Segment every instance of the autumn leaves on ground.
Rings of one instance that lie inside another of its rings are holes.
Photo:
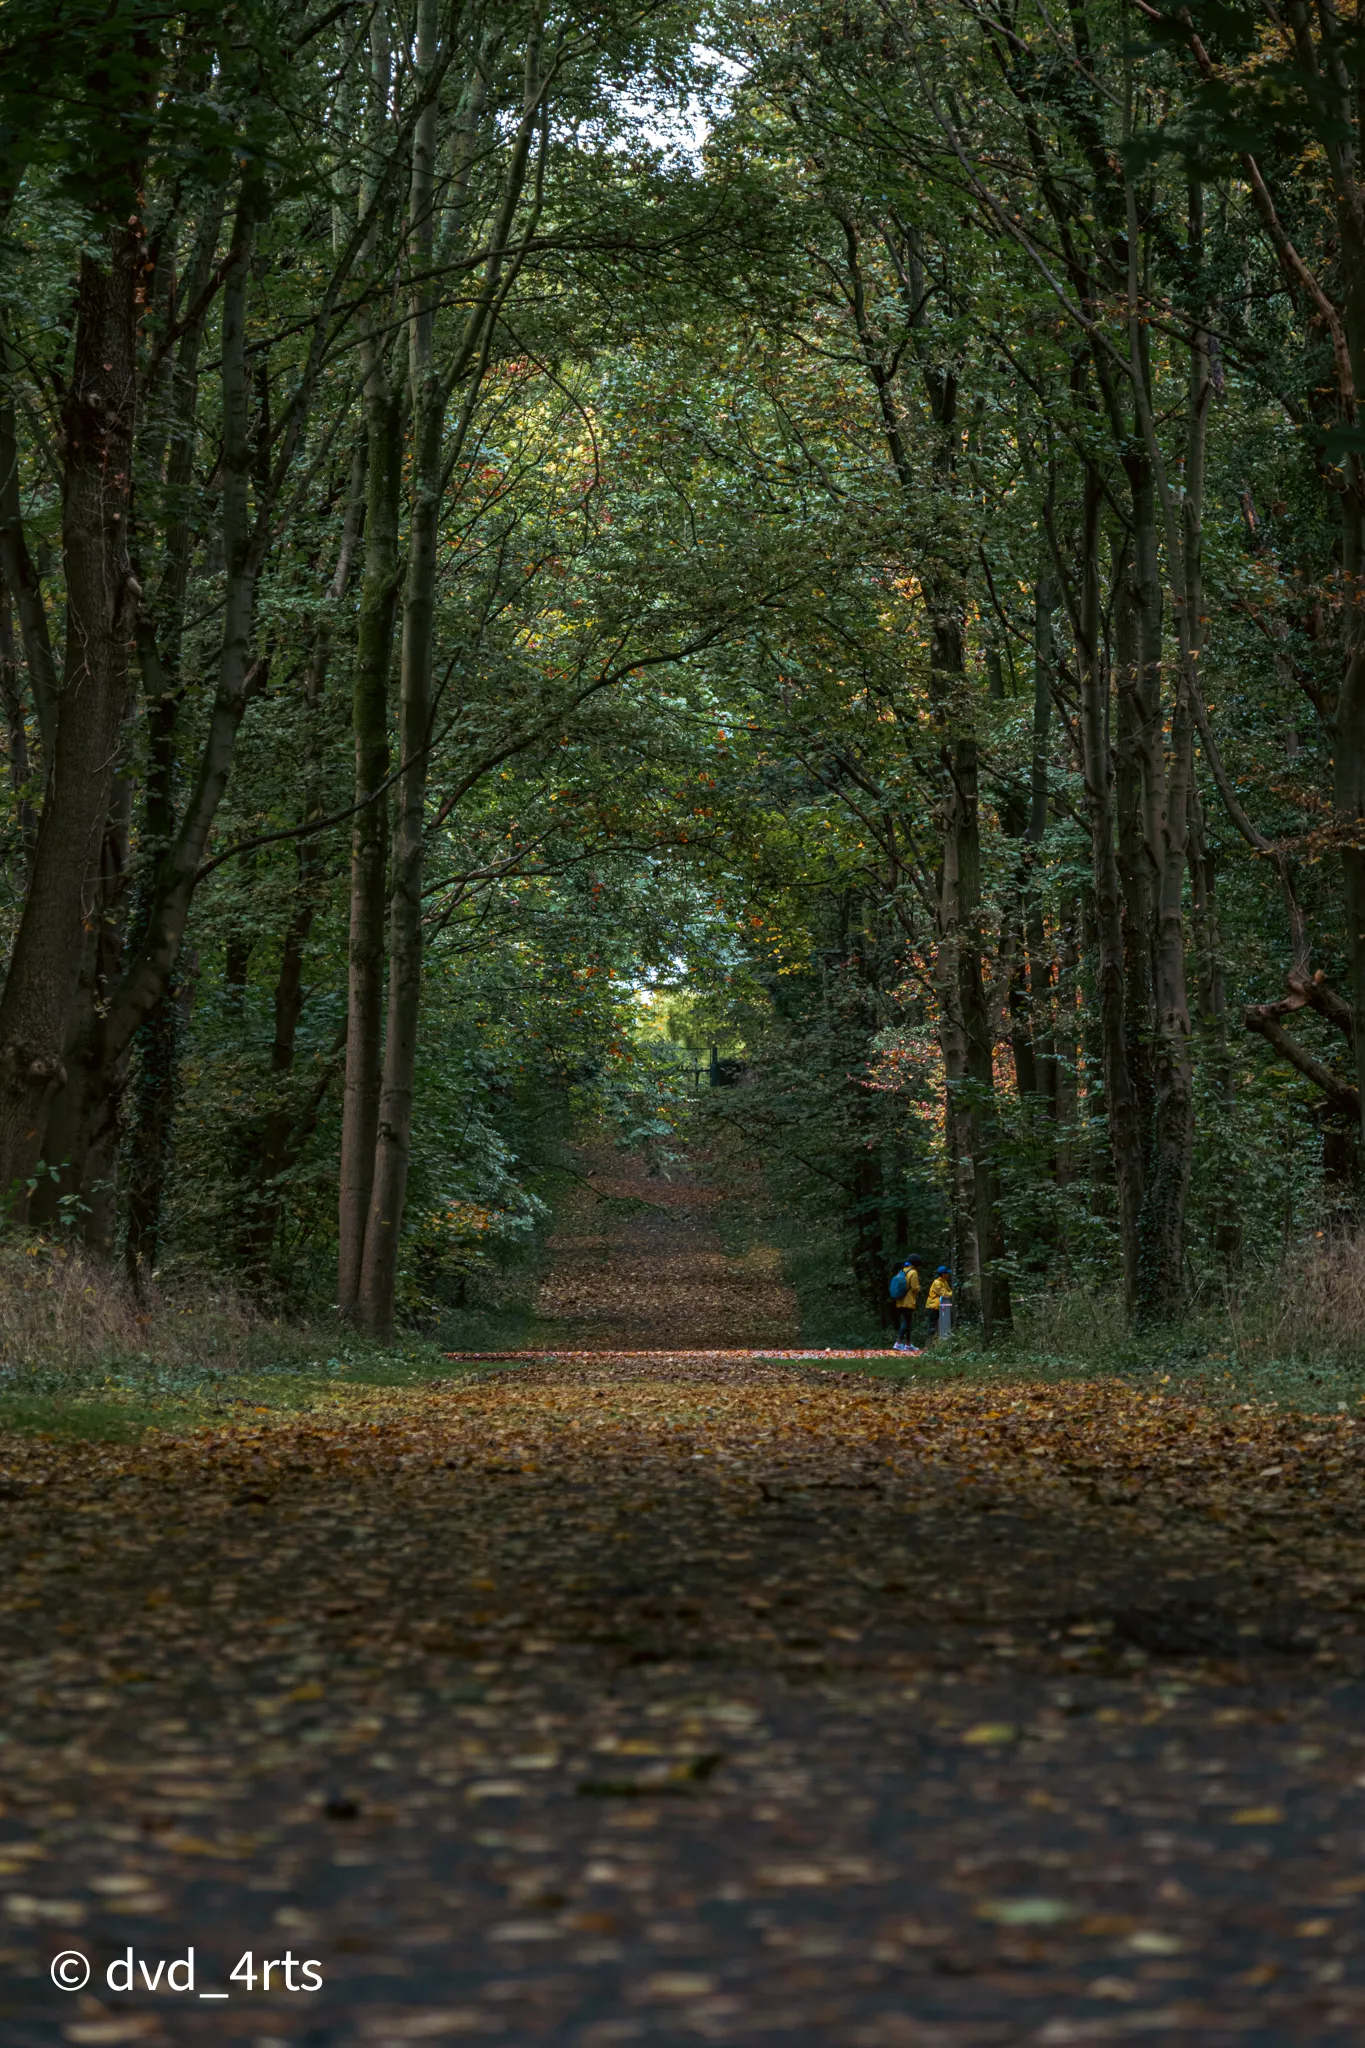
[[[690,1177],[667,1179],[647,1173],[641,1160],[598,1143],[582,1147],[578,1156],[583,1170],[552,1239],[550,1268],[535,1297],[537,1314],[548,1341],[569,1348],[670,1351],[794,1346],[799,1334],[796,1303],[774,1250],[759,1246],[741,1258],[727,1258],[712,1218],[720,1194]]]
[[[1365,2034],[1365,1770],[1361,1434],[1355,1422],[1200,1408],[1145,1384],[991,1385],[883,1381],[812,1365],[687,1359],[684,1353],[792,1340],[792,1303],[763,1259],[725,1260],[701,1195],[650,1186],[614,1196],[600,1181],[571,1212],[539,1309],[577,1347],[673,1355],[474,1371],[409,1391],[336,1387],[306,1412],[226,1410],[213,1427],[126,1445],[4,1439],[0,2037],[8,2044],[442,2042],[920,2044],[1359,2041]]]

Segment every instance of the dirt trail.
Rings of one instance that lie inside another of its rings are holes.
[[[595,1350],[680,1350],[792,1346],[800,1335],[795,1297],[781,1276],[778,1252],[764,1245],[736,1258],[727,1256],[712,1217],[721,1195],[683,1172],[668,1180],[649,1174],[642,1160],[604,1145],[580,1147],[575,1159],[582,1177],[550,1242],[552,1266],[535,1299],[537,1317],[555,1348]]]
[[[1212,1410],[1121,1382],[1039,1387],[897,1386],[815,1368],[673,1358],[537,1365],[396,1391],[337,1388],[305,1415],[271,1410],[131,1447],[0,1438],[0,2038],[6,2047],[369,2048],[461,2039],[554,2047],[1055,2048],[1094,2043],[1358,2044],[1365,2036],[1365,1430],[1351,1420]],[[697,1333],[721,1334],[686,1288],[699,1249],[728,1322],[780,1300],[771,1285],[735,1289],[689,1199],[627,1220],[649,1276],[661,1247]],[[574,1292],[595,1251],[587,1212],[567,1233],[549,1308],[617,1339],[659,1329],[633,1283]],[[195,1949],[195,1985],[157,1970]]]

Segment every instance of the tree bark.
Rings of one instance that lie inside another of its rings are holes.
[[[1342,495],[1343,554],[1347,652],[1334,723],[1334,806],[1338,825],[1345,835],[1341,853],[1347,953],[1350,965],[1357,1098],[1365,1106],[1365,478],[1358,474],[1353,486]]]
[[[78,1203],[75,1219],[86,1245],[103,1257],[112,1252],[122,1084],[126,1062],[121,1058],[111,1067],[106,1059],[105,1034],[109,1000],[123,969],[127,910],[131,782],[120,774],[103,837],[99,870],[83,948],[83,963],[69,1021],[64,1063],[67,1077],[50,1105],[44,1145],[47,1172],[35,1189],[29,1208],[30,1221],[41,1228],[58,1220],[62,1198]]]
[[[1055,1108],[1057,1131],[1056,1173],[1059,1185],[1068,1185],[1074,1177],[1076,1161],[1075,1123],[1079,1096],[1080,1036],[1077,1025],[1080,971],[1080,946],[1081,908],[1073,896],[1062,904],[1057,935],[1057,981],[1052,1014],[1055,1057]]]
[[[1134,1097],[1139,1140],[1138,1167],[1140,1189],[1146,1186],[1154,1118],[1155,1087],[1152,1070],[1155,1012],[1153,965],[1155,925],[1155,887],[1147,806],[1155,772],[1160,774],[1160,699],[1151,704],[1143,686],[1155,683],[1159,691],[1159,666],[1154,678],[1143,659],[1141,583],[1128,550],[1119,562],[1114,610],[1114,786],[1117,871],[1121,890],[1126,1064]],[[1133,490],[1138,516],[1147,515],[1146,541],[1154,546],[1150,490],[1141,482]]]
[[[401,575],[399,559],[403,406],[390,359],[394,344],[373,312],[362,326],[363,403],[367,452],[367,493],[364,548],[352,685],[356,815],[352,835],[348,956],[348,998],[338,1204],[338,1310],[346,1320],[357,1320],[374,1163],[382,1066],[385,886],[388,845],[387,799],[379,796],[389,774],[388,693],[397,600]],[[377,163],[383,153],[389,122],[391,55],[382,9],[371,22],[368,121],[371,160]],[[380,226],[368,177],[361,184],[360,212],[369,221],[361,267],[376,272]]]
[[[1058,1074],[1052,1017],[1055,1004],[1053,950],[1047,938],[1043,906],[1034,877],[1033,863],[1047,829],[1049,805],[1049,761],[1051,737],[1054,654],[1052,613],[1056,606],[1056,592],[1047,578],[1041,577],[1035,587],[1034,700],[1029,812],[1026,832],[1028,855],[1023,880],[1022,936],[1027,960],[1026,978],[1022,961],[1017,981],[1019,1032],[1027,1034],[1027,1051],[1020,1065],[1020,1048],[1016,1050],[1016,1075],[1021,1095],[1035,1095],[1054,1124],[1058,1114]]]
[[[64,405],[63,543],[67,585],[67,641],[48,789],[35,845],[32,877],[0,1005],[0,1191],[17,1217],[27,1213],[27,1182],[41,1154],[48,1105],[65,1076],[63,1055],[81,961],[83,927],[91,902],[128,701],[130,657],[139,593],[128,552],[136,389],[135,351],[144,258],[141,228],[136,222],[109,230],[103,249],[87,248],[80,263],[73,370]]]
[[[1205,835],[1205,816],[1197,789],[1192,782],[1190,800],[1189,870],[1196,969],[1196,1006],[1204,1040],[1205,1062],[1215,1114],[1221,1116],[1235,1104],[1236,1078],[1229,1047],[1222,939],[1219,924],[1215,860]],[[1237,1163],[1217,1146],[1209,1168],[1212,1249],[1229,1267],[1236,1262],[1242,1246]]]
[[[50,774],[55,735],[58,682],[39,576],[27,546],[23,523],[19,482],[18,440],[7,350],[0,338],[0,375],[5,380],[0,390],[0,575],[12,594],[18,621],[37,727],[44,772]]]
[[[966,1088],[973,1203],[983,1341],[988,1345],[1013,1324],[1009,1276],[1003,1269],[1004,1244],[999,1205],[998,1134],[995,1109],[994,1066],[994,1029],[983,976],[981,920],[982,904],[977,744],[973,734],[963,734],[952,748],[952,828],[957,842],[958,918],[955,951],[966,1048]]]
[[[376,353],[366,384],[365,402],[368,469],[365,540],[352,695],[357,813],[352,831],[346,1052],[339,1185],[338,1305],[343,1317],[357,1317],[378,1129],[382,1050],[385,888],[388,838],[387,803],[381,792],[389,774],[388,691],[399,575],[398,540],[402,448],[400,402]]]
[[[398,807],[390,909],[388,1015],[358,1307],[359,1324],[372,1336],[387,1337],[393,1326],[400,1236],[409,1168],[422,967],[422,890],[431,715],[432,658],[446,398],[435,360],[434,309],[428,276],[434,247],[433,220],[437,118],[434,102],[424,109],[415,126],[409,210],[411,264],[418,279],[409,319],[409,380],[414,416],[408,564],[404,597],[400,679]],[[437,60],[437,0],[418,0],[416,54],[419,81],[429,76]]]
[[[1130,1316],[1136,1303],[1138,1272],[1138,1223],[1143,1179],[1137,1096],[1130,1067],[1122,888],[1115,845],[1115,797],[1108,728],[1108,690],[1104,659],[1099,562],[1099,527],[1104,485],[1094,465],[1085,464],[1079,612],[1077,621],[1082,765],[1091,842],[1097,984],[1105,1105],[1116,1180],[1126,1302]]]
[[[0,706],[4,714],[10,782],[16,805],[22,859],[11,872],[15,895],[23,895],[36,838],[37,819],[29,788],[31,770],[24,700],[13,627],[13,612],[9,584],[0,570]]]
[[[266,664],[249,662],[256,587],[270,530],[260,508],[253,523],[250,502],[251,453],[246,330],[251,255],[267,192],[250,169],[241,183],[229,263],[225,270],[220,341],[222,405],[222,537],[226,572],[216,690],[208,715],[195,780],[174,840],[157,861],[124,969],[101,1011],[98,1036],[79,1080],[85,1100],[70,1121],[77,1145],[68,1157],[72,1180],[83,1185],[86,1168],[83,1146],[114,1115],[134,1034],[164,996],[174,972],[208,836],[230,774],[239,726],[252,695],[265,682]]]
[[[1198,324],[1191,335],[1183,496],[1178,500],[1167,479],[1152,403],[1147,324],[1141,315],[1137,278],[1138,214],[1132,179],[1127,180],[1129,351],[1135,411],[1146,455],[1144,484],[1152,484],[1152,520],[1146,518],[1147,498],[1134,493],[1134,551],[1146,589],[1145,555],[1157,556],[1156,509],[1163,517],[1177,651],[1167,750],[1161,747],[1160,637],[1151,603],[1142,614],[1141,745],[1144,827],[1155,917],[1152,950],[1154,1115],[1138,1230],[1140,1260],[1136,1309],[1139,1325],[1155,1326],[1175,1319],[1182,1304],[1185,1218],[1191,1174],[1194,1129],[1193,1074],[1183,906],[1188,856],[1198,664],[1202,645],[1202,519],[1207,415],[1212,391],[1207,336]],[[1197,182],[1189,188],[1189,252],[1194,263],[1203,257],[1203,195]]]
[[[181,982],[182,962],[173,981],[137,1033],[133,1045],[133,1125],[125,1171],[126,1199],[124,1266],[135,1298],[145,1301],[160,1253],[167,1182],[171,1166],[181,1049],[190,1001],[190,987]]]

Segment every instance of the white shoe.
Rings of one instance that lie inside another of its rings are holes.
[[[894,1352],[901,1353],[907,1353],[911,1348],[908,1344],[897,1341],[892,1348]]]

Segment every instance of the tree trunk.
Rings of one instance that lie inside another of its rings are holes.
[[[432,662],[445,401],[434,355],[434,307],[427,275],[431,268],[437,122],[435,103],[426,106],[415,127],[409,212],[413,267],[418,278],[409,325],[409,378],[414,410],[411,509],[401,655],[399,739],[400,769],[389,928],[390,955],[387,1029],[358,1307],[360,1325],[371,1335],[388,1337],[393,1327],[400,1236],[409,1168],[422,967],[422,891],[431,716]],[[429,76],[437,59],[437,0],[418,0],[416,56],[419,79]]]
[[[935,976],[939,997],[939,1033],[947,1093],[947,1132],[958,1259],[977,1301],[986,1343],[1011,1322],[1008,1277],[997,1269],[1003,1250],[999,1221],[994,1108],[994,1029],[983,979],[980,936],[981,880],[977,749],[974,734],[960,733],[942,747],[945,788],[944,843],[939,902],[939,942]],[[950,607],[933,615],[931,630],[931,695],[945,723],[960,716],[965,670],[960,619]]]
[[[31,772],[25,710],[14,634],[10,587],[0,570],[0,702],[5,722],[10,781],[15,799],[22,859],[11,871],[11,884],[16,895],[22,894],[35,845],[37,820],[28,786]]]
[[[1196,963],[1196,996],[1214,1112],[1219,1119],[1235,1102],[1235,1075],[1228,1041],[1226,996],[1219,925],[1215,861],[1206,841],[1204,812],[1196,789],[1192,784],[1190,799],[1189,867]],[[1209,1171],[1212,1249],[1230,1268],[1238,1261],[1242,1239],[1236,1163],[1216,1144]]]
[[[1144,682],[1151,682],[1143,659],[1141,589],[1129,550],[1120,561],[1114,610],[1114,684],[1115,712],[1114,779],[1117,867],[1122,896],[1123,964],[1127,1067],[1135,1100],[1139,1145],[1140,1189],[1146,1186],[1154,1118],[1155,1088],[1152,1071],[1155,1012],[1153,965],[1155,930],[1155,888],[1145,803],[1151,788],[1154,744],[1159,765],[1161,703],[1151,704],[1144,699]]]
[[[1192,763],[1193,723],[1186,689],[1179,688],[1172,722],[1170,770],[1163,823],[1163,853],[1154,980],[1156,1001],[1155,1116],[1150,1165],[1139,1222],[1140,1268],[1137,1314],[1139,1326],[1157,1326],[1178,1317],[1183,1295],[1184,1226],[1191,1171],[1193,1134],[1193,1073],[1190,1052],[1191,1024],[1186,983],[1183,899],[1188,843],[1188,800]]]
[[[944,1070],[945,1145],[952,1263],[957,1272],[959,1300],[980,1298],[980,1251],[976,1223],[972,1149],[973,1132],[968,1101],[968,1039],[962,1004],[962,978],[959,966],[960,922],[959,836],[954,828],[955,794],[949,789],[941,822],[942,858],[938,876],[933,977],[937,1003],[937,1034]]]
[[[385,887],[388,846],[387,799],[379,795],[389,776],[388,691],[398,590],[403,418],[403,403],[391,361],[394,345],[378,312],[368,315],[360,334],[367,464],[365,539],[352,684],[356,816],[352,834],[348,960],[348,999],[338,1205],[338,1309],[346,1320],[357,1319],[373,1175],[382,1064]],[[371,161],[379,163],[387,141],[392,69],[386,17],[381,9],[371,19],[368,124]],[[372,211],[374,195],[368,173],[360,185],[360,213],[372,219],[361,262],[372,269],[378,252],[379,223]]]
[[[994,1029],[983,976],[981,920],[982,908],[977,744],[974,735],[964,735],[955,742],[952,755],[953,827],[957,843],[959,937],[956,949],[961,1011],[966,1039],[967,1091],[973,1204],[983,1339],[987,1345],[1013,1324],[1009,1277],[1002,1267],[1004,1244],[1000,1219],[994,1077]]]
[[[1024,932],[1028,963],[1028,1011],[1033,1089],[1055,1123],[1058,1112],[1058,1074],[1053,1030],[1054,978],[1052,951],[1046,933],[1042,904],[1030,871],[1025,893]],[[1056,605],[1056,592],[1045,577],[1035,587],[1035,659],[1033,733],[1028,841],[1034,850],[1040,845],[1047,831],[1049,804],[1049,762],[1051,735],[1054,656],[1052,613]]]
[[[124,1248],[124,1265],[136,1299],[145,1300],[160,1254],[166,1187],[171,1164],[175,1111],[178,1094],[180,1054],[190,1000],[191,982],[172,982],[137,1033],[133,1045],[133,1122],[125,1173],[127,1200]]]
[[[353,1318],[358,1312],[378,1124],[382,1050],[387,803],[381,792],[389,774],[388,693],[398,578],[398,532],[402,449],[400,407],[382,363],[376,360],[367,381],[365,401],[368,462],[366,526],[352,697],[357,812],[352,832],[346,1057],[340,1158],[338,1304],[342,1316]]]
[[[1189,873],[1196,948],[1196,993],[1199,1018],[1208,1030],[1215,1049],[1219,1097],[1229,1103],[1234,1099],[1235,1085],[1228,1055],[1226,992],[1217,901],[1216,862],[1207,841],[1205,813],[1196,786],[1190,786]]]
[[[241,721],[253,694],[265,685],[267,664],[251,662],[256,587],[269,537],[266,503],[251,507],[253,451],[250,429],[247,318],[253,249],[268,195],[253,173],[243,178],[234,224],[232,253],[224,277],[220,350],[223,427],[221,525],[226,575],[216,686],[191,790],[175,838],[156,868],[144,932],[110,1010],[110,1055],[121,1052],[167,989],[175,967],[209,835],[230,775]]]
[[[116,1100],[134,1035],[167,990],[175,968],[207,840],[230,773],[239,726],[252,693],[264,680],[265,664],[250,665],[255,589],[270,531],[261,506],[253,523],[250,504],[251,445],[249,427],[246,326],[251,254],[266,194],[255,175],[249,173],[242,181],[234,229],[232,255],[225,271],[220,342],[222,401],[222,533],[226,574],[217,683],[201,748],[195,782],[173,843],[157,863],[136,942],[130,946],[127,964],[101,1015],[97,1058],[87,1065],[82,1085],[90,1097],[71,1124],[81,1146],[107,1122],[107,1106]],[[82,1148],[71,1153],[71,1174],[83,1182],[86,1157]],[[61,722],[59,715],[58,752],[60,770]]]
[[[1351,994],[1357,1087],[1365,1118],[1365,488],[1364,463],[1356,459],[1354,486],[1342,494],[1343,555],[1347,652],[1334,723],[1334,804],[1338,825],[1348,834],[1341,854],[1347,949],[1351,972]]]
[[[1017,948],[1018,958],[1010,981],[1009,998],[1009,1032],[1015,1072],[1016,1089],[1022,1105],[1037,1099],[1039,1085],[1039,1067],[1035,1054],[1033,1006],[1031,1000],[1029,964],[1024,957],[1022,925],[1017,918],[1011,928],[1011,943]]]
[[[135,346],[143,263],[141,228],[135,223],[112,230],[102,253],[89,247],[81,258],[72,374],[64,405],[63,543],[67,585],[67,643],[47,797],[39,824],[31,881],[0,1005],[0,1190],[17,1216],[26,1213],[28,1179],[42,1151],[48,1105],[65,1076],[63,1055],[82,954],[82,933],[91,900],[128,699],[130,654],[140,593],[128,554],[136,382]]]
[[[0,577],[9,588],[18,618],[45,774],[50,773],[55,735],[58,683],[40,581],[26,543],[22,517],[15,409],[9,385],[10,369],[7,350],[0,338],[0,374],[5,384],[0,390]]]
[[[1142,1158],[1137,1101],[1129,1061],[1122,889],[1115,846],[1114,777],[1109,746],[1107,681],[1104,658],[1099,563],[1099,525],[1104,486],[1096,468],[1086,464],[1078,641],[1082,765],[1091,841],[1097,987],[1105,1106],[1117,1188],[1126,1302],[1130,1315],[1136,1302],[1138,1270],[1137,1224],[1142,1192]]]
[[[41,1228],[59,1219],[62,1198],[79,1203],[79,1233],[90,1248],[105,1257],[113,1251],[115,1179],[125,1061],[110,1066],[105,1057],[105,1027],[110,997],[123,971],[126,927],[131,782],[120,775],[101,850],[100,870],[85,938],[82,967],[70,1017],[64,1061],[67,1076],[49,1108],[44,1150],[48,1171],[34,1191],[29,1210],[30,1221]]]
[[[1056,1171],[1059,1185],[1068,1185],[1075,1176],[1076,1124],[1079,1091],[1080,1035],[1077,1024],[1080,976],[1080,947],[1081,907],[1074,897],[1065,901],[1059,914],[1057,980],[1053,1009],[1055,1064],[1055,1113],[1058,1133]]]
[[[1135,404],[1154,486],[1150,537],[1147,533],[1146,500],[1134,495],[1134,554],[1141,567],[1147,553],[1156,560],[1156,495],[1164,518],[1177,647],[1168,752],[1161,751],[1160,620],[1143,613],[1142,762],[1145,832],[1155,915],[1152,952],[1154,1117],[1139,1229],[1138,1323],[1154,1327],[1178,1317],[1183,1298],[1184,1237],[1193,1148],[1193,1075],[1183,907],[1188,855],[1195,723],[1193,704],[1202,640],[1202,520],[1207,414],[1212,390],[1207,336],[1197,324],[1191,337],[1184,489],[1179,505],[1167,480],[1151,399],[1147,325],[1140,311],[1136,277],[1137,211],[1131,183],[1127,187],[1129,235],[1129,347]],[[1197,182],[1189,188],[1189,250],[1193,261],[1203,259],[1203,192]]]

